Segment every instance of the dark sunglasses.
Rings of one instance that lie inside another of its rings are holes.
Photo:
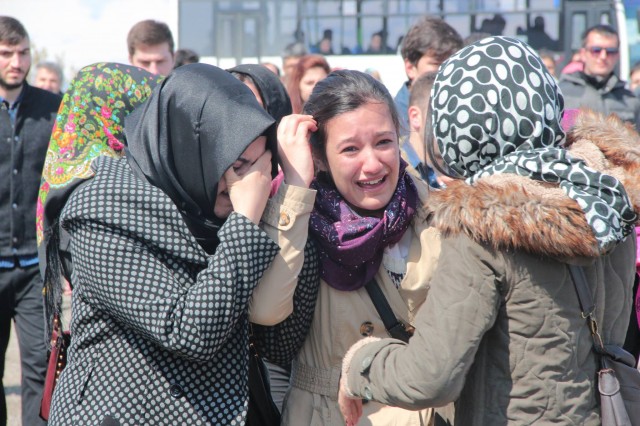
[[[595,55],[600,55],[602,51],[605,51],[607,55],[615,55],[619,54],[619,48],[607,48],[595,46],[594,47],[590,47],[586,49],[591,53]]]

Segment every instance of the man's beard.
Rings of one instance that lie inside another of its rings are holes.
[[[13,84],[7,83],[1,76],[0,79],[0,85],[4,90],[9,91],[17,89],[21,87],[26,79],[27,74],[25,74],[24,78],[18,83],[11,83]]]

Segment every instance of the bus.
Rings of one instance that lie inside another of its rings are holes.
[[[599,23],[610,24],[618,30],[622,46],[630,46],[621,50],[619,73],[624,80],[628,78],[630,65],[640,60],[640,42],[638,38],[639,0],[177,0],[177,46],[194,49],[204,61],[225,68],[241,63],[271,62],[281,67],[283,51],[294,43],[304,46],[309,53],[319,52],[322,40],[332,48],[326,59],[332,68],[346,68],[359,70],[376,69],[393,95],[406,79],[403,62],[399,53],[402,37],[413,23],[423,15],[439,16],[451,25],[465,38],[475,33],[511,36],[522,39],[536,49],[544,49],[552,52],[561,68],[581,46],[581,36],[586,28]],[[382,48],[373,53],[370,46],[375,37]]]

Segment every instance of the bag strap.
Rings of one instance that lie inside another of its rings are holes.
[[[594,344],[594,349],[599,353],[607,353],[598,330],[598,325],[594,314],[596,306],[587,283],[586,276],[583,268],[577,265],[568,264],[572,279],[579,301],[582,313],[582,317],[586,319],[591,333]]]
[[[365,287],[378,313],[384,324],[385,328],[391,337],[407,342],[413,333],[408,330],[404,323],[397,318],[383,293],[375,279],[373,279],[365,285]]]

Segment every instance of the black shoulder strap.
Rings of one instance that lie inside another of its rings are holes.
[[[598,326],[595,315],[595,304],[589,288],[583,268],[579,266],[568,264],[570,272],[579,301],[582,312],[582,316],[586,319],[593,339],[595,351],[602,354],[607,352],[599,333]]]
[[[406,329],[404,324],[395,316],[392,309],[375,279],[373,279],[367,283],[365,287],[389,335],[393,338],[407,342],[411,336],[411,333]]]
[[[583,316],[587,318],[595,312],[595,306],[591,293],[589,289],[583,268],[579,266],[568,264],[579,301]]]

